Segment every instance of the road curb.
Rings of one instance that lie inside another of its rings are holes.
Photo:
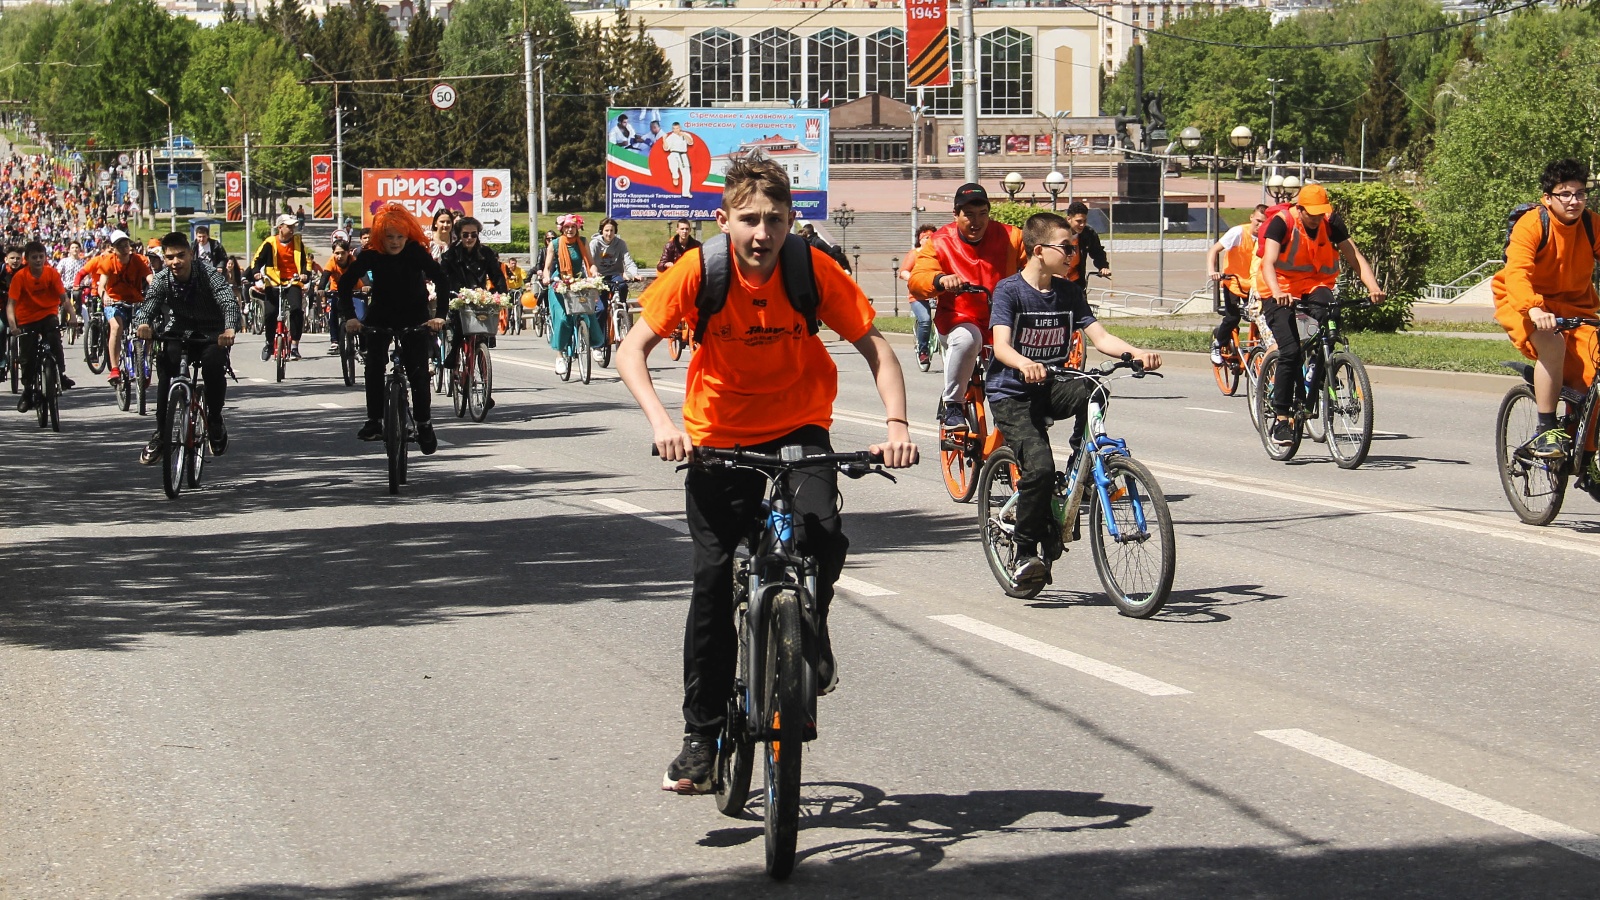
[[[1509,369],[1506,374],[1470,373],[1367,365],[1370,381],[1376,386],[1438,389],[1497,395],[1505,393],[1515,382],[1515,376]],[[1207,354],[1182,351],[1161,350],[1161,354],[1165,368],[1189,371],[1209,371],[1212,367]],[[915,342],[912,334],[884,332],[885,336],[892,345],[912,346]],[[1508,346],[1507,360],[1515,357],[1515,351]],[[839,337],[829,332],[835,340]]]

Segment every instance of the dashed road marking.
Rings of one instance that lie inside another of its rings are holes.
[[[685,521],[656,512],[616,498],[592,498],[592,502],[606,509],[635,516],[641,519],[682,534],[688,534],[689,528]]]
[[[531,472],[527,468],[513,464],[499,464],[494,468],[515,474],[525,474]]]
[[[858,596],[867,597],[893,596],[897,592],[842,574],[835,583],[837,588],[845,590]]]
[[[322,402],[317,405],[324,409],[340,409],[344,408],[342,404],[331,402]]]
[[[1172,696],[1192,693],[1187,690],[1114,665],[1090,658],[963,615],[936,615],[929,618],[966,632],[1074,670],[1150,696]]]
[[[1202,407],[1186,406],[1185,409],[1189,410],[1206,412],[1210,413],[1231,415],[1234,411]]]
[[[1307,753],[1388,785],[1485,821],[1600,861],[1600,837],[1524,810],[1501,803],[1484,796],[1403,767],[1301,729],[1257,731],[1261,736]]]
[[[249,380],[254,383],[259,383],[263,384],[268,383],[268,379],[256,377],[251,377]]]

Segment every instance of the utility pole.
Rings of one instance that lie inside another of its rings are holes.
[[[532,32],[526,29],[522,33],[524,57],[525,111],[527,142],[527,168],[528,172],[527,189],[528,209],[530,228],[529,235],[530,267],[539,242],[538,205],[537,198],[543,193],[538,188],[538,173],[535,166],[533,54]]]
[[[169,202],[169,230],[176,232],[176,217],[174,143],[172,112],[170,104],[159,96],[154,88],[147,88],[146,93],[166,107],[168,122],[168,138],[167,151]],[[154,210],[155,191],[151,190],[151,197],[152,219]],[[154,180],[154,166],[151,165],[152,181]]]
[[[921,118],[925,111],[923,93],[923,88],[917,87],[916,106],[913,109],[912,207],[911,214],[911,227],[913,243],[915,243],[915,236],[920,226],[919,170],[921,150]]]
[[[239,110],[244,126],[244,175],[243,192],[245,236],[243,244],[243,258],[250,259],[250,249],[253,242],[253,224],[250,189],[250,137],[248,113],[234,96],[232,90],[227,86],[222,86],[221,90]]]
[[[1276,108],[1277,86],[1285,79],[1268,77],[1271,90],[1270,101],[1269,137],[1267,144],[1267,165],[1262,168],[1262,203],[1266,200],[1268,169],[1276,172],[1275,144]]]
[[[979,182],[979,170],[977,140],[978,124],[977,56],[974,23],[974,0],[962,0],[961,42],[964,71],[963,77],[964,133],[964,178],[966,182],[975,183]]]
[[[342,228],[344,221],[343,171],[342,156],[342,109],[340,101],[339,81],[309,53],[303,53],[302,57],[311,63],[333,83],[335,122],[336,129],[335,178],[337,210],[335,217],[335,228]]]

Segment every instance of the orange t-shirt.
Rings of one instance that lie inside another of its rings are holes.
[[[9,289],[9,296],[14,306],[14,315],[19,326],[25,326],[59,313],[62,298],[67,291],[57,270],[46,263],[39,277],[35,278],[26,266],[12,276]]]
[[[101,257],[100,272],[107,277],[106,292],[113,303],[142,303],[147,280],[152,273],[146,257],[136,250],[129,257],[126,263],[120,263],[114,251]]]
[[[763,286],[748,282],[735,262],[726,305],[714,315],[689,366],[683,416],[686,431],[694,444],[725,448],[774,440],[806,425],[831,426],[833,402],[837,394],[837,368],[820,337],[809,334],[805,318],[791,305],[778,270]],[[693,330],[699,318],[695,303],[701,284],[700,249],[690,250],[652,284],[641,298],[643,320],[658,336],[667,337],[685,320]],[[869,332],[875,312],[857,284],[829,257],[813,247],[811,251],[819,298],[818,319],[851,343]]]

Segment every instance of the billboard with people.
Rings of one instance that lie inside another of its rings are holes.
[[[724,171],[738,159],[759,156],[774,160],[789,173],[795,211],[802,219],[826,219],[829,139],[827,111],[805,109],[637,108],[607,110],[606,129],[608,214],[619,219],[710,218],[721,203]]]

